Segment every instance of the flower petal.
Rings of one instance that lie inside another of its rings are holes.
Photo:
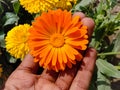
[[[71,51],[71,50],[68,49],[67,45],[64,45],[63,49],[67,56],[69,58],[73,60],[75,60],[75,56],[74,55]]]
[[[62,46],[61,51],[63,58],[64,63],[67,63],[67,57],[63,47]]]
[[[58,58],[58,52],[56,47],[55,49],[54,54],[52,62],[52,65],[55,66]]]
[[[52,59],[54,54],[55,48],[52,48],[52,49],[48,55],[47,57],[44,65],[47,67],[50,62],[52,62]]]

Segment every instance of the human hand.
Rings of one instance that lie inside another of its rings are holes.
[[[94,49],[90,48],[86,51],[86,52],[85,56],[81,62],[71,68],[72,69],[66,68],[66,70],[65,71],[55,72],[51,70],[44,70],[41,75],[34,74],[37,72],[39,66],[38,65],[38,64],[33,62],[33,58],[30,54],[26,55],[25,59],[23,61],[13,73],[11,74],[6,83],[5,86],[4,90],[86,90],[88,89],[94,68],[96,57],[96,51]],[[93,31],[94,25],[94,23],[92,19],[85,17],[85,15],[79,12],[78,12],[73,15],[73,16],[80,15],[82,19],[83,24],[87,26],[88,28],[88,32],[89,38],[90,38]]]

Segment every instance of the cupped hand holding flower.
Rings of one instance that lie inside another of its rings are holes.
[[[85,56],[84,56],[82,61],[73,66],[71,69],[67,68],[63,71],[57,72],[50,70],[46,70],[46,69],[39,75],[35,74],[37,71],[39,66],[38,64],[33,62],[33,58],[30,54],[26,55],[26,56],[23,61],[13,73],[11,74],[6,83],[5,86],[4,90],[86,90],[88,89],[94,68],[96,57],[96,51],[94,49],[90,48],[87,50],[86,51]],[[74,14],[73,17],[76,16],[76,15],[81,17],[81,21],[83,24],[84,25],[88,27],[88,34],[89,38],[90,38],[93,31],[94,25],[94,23],[92,19],[85,17],[85,15],[79,12],[78,12]]]

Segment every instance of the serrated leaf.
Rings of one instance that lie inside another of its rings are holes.
[[[17,15],[11,12],[7,12],[5,15],[6,19],[6,23],[5,21],[4,26],[16,23],[18,22],[19,18]]]
[[[120,49],[120,31],[117,36],[115,41],[113,50],[111,51],[115,52],[118,52]]]
[[[104,74],[108,76],[109,77],[111,77],[120,78],[120,71],[119,71],[111,64],[105,60],[99,59],[96,61],[96,64],[98,68],[99,71]]]
[[[0,32],[0,47],[6,48],[5,47],[5,42],[4,38],[5,34],[1,31]]]
[[[110,80],[105,76],[101,73],[100,72],[98,69],[97,76],[97,87],[98,89],[96,90],[112,90],[110,84]]]

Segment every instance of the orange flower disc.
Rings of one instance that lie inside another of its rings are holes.
[[[82,56],[80,52],[78,51],[85,50],[86,50],[88,42],[87,27],[82,24],[79,16],[72,17],[72,13],[65,10],[63,11],[59,9],[57,10],[49,10],[46,14],[45,12],[40,16],[38,16],[32,24],[32,26],[30,30],[30,34],[28,42],[29,43],[30,51],[34,58],[34,62],[39,62],[39,65],[46,69],[55,70],[55,71],[64,70],[67,65],[70,69],[74,63],[75,65],[77,60],[80,61],[82,58]]]

